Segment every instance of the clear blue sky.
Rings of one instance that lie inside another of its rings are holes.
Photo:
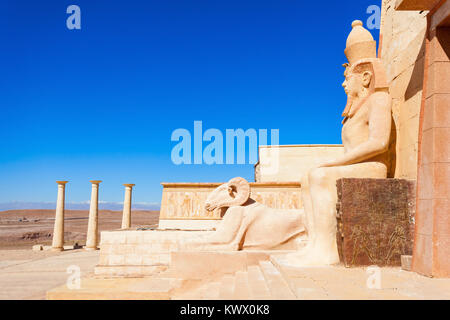
[[[170,156],[175,143],[170,140],[172,131],[178,128],[193,129],[194,120],[201,120],[205,129],[280,129],[280,144],[340,144],[341,113],[346,101],[342,86],[345,41],[354,19],[368,20],[366,10],[369,5],[381,5],[379,0],[304,1],[300,0],[126,0],[96,0],[48,1],[1,0],[0,5],[0,38],[2,42],[0,53],[0,105],[2,112],[0,119],[0,203],[15,201],[34,202],[56,201],[56,179],[68,179],[67,202],[82,202],[90,199],[90,179],[102,179],[100,199],[104,201],[123,201],[123,183],[135,183],[134,202],[160,202],[161,182],[221,182],[238,175],[253,180],[252,165],[173,165]],[[82,30],[66,29],[66,9],[71,3],[81,7]],[[374,37],[378,40],[378,30],[373,30]]]

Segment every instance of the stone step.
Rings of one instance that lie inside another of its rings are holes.
[[[219,282],[213,282],[207,285],[206,292],[207,294],[204,295],[204,299],[207,300],[219,300],[220,298],[220,289],[221,283]]]
[[[181,293],[176,294],[171,298],[174,300],[218,300],[219,298],[221,282],[208,282],[201,285],[193,289],[189,289]]]
[[[269,289],[266,283],[265,279],[259,266],[249,266],[248,269],[248,281],[251,295],[252,299],[257,300],[268,300],[272,299]]]
[[[172,252],[170,256],[171,257],[169,270],[174,277],[185,279],[192,279],[199,280],[222,276],[228,274],[233,274],[238,271],[245,271],[247,268],[247,254],[244,252],[194,252],[187,251],[185,252]]]
[[[278,300],[291,300],[296,299],[296,297],[283,277],[279,270],[269,261],[261,261],[259,264],[265,279],[270,292],[273,299]]]
[[[192,293],[190,298],[184,298],[184,300],[217,300],[219,299],[221,282],[210,282],[203,285]]]
[[[81,281],[81,287],[75,290],[64,285],[47,291],[47,300],[171,300],[172,292],[183,285],[183,280],[162,278],[127,278],[107,279],[83,278]]]
[[[219,299],[222,300],[232,300],[234,295],[233,294],[234,292],[235,280],[234,276],[229,275],[225,275],[221,280],[220,282]]]
[[[251,300],[251,294],[249,286],[248,273],[249,272],[243,271],[240,271],[236,272],[234,277],[235,279],[233,297],[234,300]]]
[[[168,266],[134,266],[130,265],[126,266],[103,266],[97,265],[94,270],[95,275],[99,277],[109,278],[120,277],[135,277],[152,276],[160,273],[166,270]]]

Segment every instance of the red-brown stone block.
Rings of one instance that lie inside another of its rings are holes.
[[[390,266],[401,266],[401,255],[411,255],[413,249],[415,205],[415,181],[399,179],[339,179],[337,183],[338,195],[337,214],[338,222],[337,243],[341,261],[347,266],[362,266],[367,265]]]

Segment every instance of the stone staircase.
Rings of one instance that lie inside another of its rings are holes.
[[[238,271],[233,274],[228,274],[221,277],[202,284],[195,288],[186,292],[173,296],[172,299],[177,300],[292,300],[296,298],[280,271],[269,261],[260,261],[259,264],[248,266],[247,271]]]

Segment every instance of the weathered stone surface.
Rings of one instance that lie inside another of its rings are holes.
[[[417,166],[419,118],[422,101],[422,89],[424,85],[425,49],[425,41],[427,29],[427,11],[399,11],[395,10],[397,0],[383,0],[382,11],[382,24],[380,32],[380,47],[381,58],[386,66],[390,92],[394,100],[392,111],[395,135],[392,135],[396,161],[394,173],[394,178],[417,179]]]
[[[167,221],[171,220],[198,221],[197,228],[200,229],[204,225],[204,221],[220,221],[226,209],[219,209],[209,212],[204,208],[206,199],[210,192],[214,191],[222,183],[162,183],[164,188],[162,198],[160,214],[160,220],[164,221],[163,227],[168,226]],[[271,208],[280,209],[289,209],[296,210],[302,207],[300,194],[301,190],[301,186],[299,182],[286,182],[280,183],[274,182],[272,183],[251,183],[252,195],[253,199]],[[195,223],[186,223],[186,225],[191,225],[192,229],[195,229]]]
[[[338,196],[337,211],[338,228],[337,241],[340,258],[342,263],[349,267],[354,266],[374,265],[383,266],[401,266],[401,255],[411,255],[413,247],[415,206],[415,181],[399,179],[339,179],[337,183]]]
[[[401,262],[402,270],[409,271],[411,271],[412,260],[412,256],[410,255],[402,255],[401,258]]]
[[[259,146],[259,161],[255,168],[255,182],[285,182],[300,181],[305,174],[325,161],[329,159],[340,157],[344,152],[344,147],[341,145],[284,145],[280,146]]]
[[[33,245],[32,248],[33,251],[42,251],[43,249],[43,245]]]

